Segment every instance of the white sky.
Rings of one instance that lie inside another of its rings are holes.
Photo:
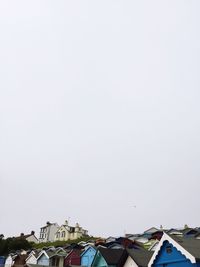
[[[136,1],[132,0],[70,1],[25,0],[11,1],[5,0],[0,2],[0,194],[1,211],[0,220],[0,233],[7,235],[17,235],[22,232],[36,231],[48,221],[62,223],[69,217],[72,224],[78,222],[92,234],[106,236],[140,232],[152,226],[179,227],[186,223],[191,226],[199,226],[200,148],[200,94],[199,90],[200,84],[200,1],[196,0]]]

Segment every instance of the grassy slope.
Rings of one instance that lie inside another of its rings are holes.
[[[95,240],[99,238],[93,237],[83,237],[85,238],[80,238],[75,240],[61,241],[50,242],[44,243],[33,244],[33,248],[40,249],[44,247],[48,247],[53,246],[57,247],[59,246],[61,247],[67,245],[65,244],[79,243],[80,241],[84,241],[86,242],[90,240]]]

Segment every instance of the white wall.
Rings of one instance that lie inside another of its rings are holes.
[[[30,236],[25,239],[29,242],[31,242],[38,243],[38,239],[33,235]]]
[[[28,264],[37,264],[37,260],[35,256],[33,255],[29,256],[31,257],[25,262]]]
[[[5,263],[5,267],[11,267],[11,266],[13,263],[12,257],[10,256],[8,256]]]

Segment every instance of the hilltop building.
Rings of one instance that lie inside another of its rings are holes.
[[[40,230],[39,242],[41,243],[42,242],[53,242],[55,237],[55,234],[59,228],[59,225],[56,223],[52,223],[48,222],[47,221],[46,226],[41,227]]]
[[[62,226],[58,228],[57,232],[55,234],[55,241],[62,241],[73,240],[86,236],[88,236],[88,230],[83,229],[77,222],[75,226],[69,226],[68,221],[65,221],[65,222]]]
[[[32,230],[30,234],[26,234],[26,235],[23,233],[21,233],[21,235],[15,238],[21,239],[24,239],[28,241],[28,242],[37,243],[38,243],[38,240],[36,236],[35,237],[35,232],[33,231]]]

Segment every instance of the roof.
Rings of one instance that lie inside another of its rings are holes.
[[[32,236],[35,237],[36,240],[38,238],[35,236],[35,232],[31,232],[30,234],[23,234],[23,232],[20,236],[14,237],[17,239],[26,239]]]
[[[43,255],[44,255],[48,258],[52,257],[55,253],[55,252],[48,250],[50,251],[46,250],[42,250],[39,254],[37,258],[37,260]]]
[[[158,231],[160,229],[153,227],[149,229],[145,231],[144,230],[144,234],[148,234],[146,233],[151,234]]]
[[[81,254],[81,258],[88,250],[92,249],[96,251],[98,249],[96,247],[89,245],[89,247],[88,245],[82,253]]]
[[[147,267],[150,260],[153,254],[153,252],[145,250],[146,249],[127,249],[128,254],[134,261],[138,266],[143,267]]]
[[[183,234],[184,235],[191,235],[189,234],[194,235],[200,232],[199,231],[199,230],[191,228],[187,228],[181,231]]]
[[[99,247],[98,249],[103,257],[107,263],[108,265],[112,265],[121,266],[125,261],[127,257],[127,253],[126,250],[122,249],[115,249]]]
[[[33,252],[32,250],[26,259],[27,262],[31,257],[33,257],[37,258],[39,256],[40,252],[35,250],[35,252],[33,249]]]
[[[178,249],[186,258],[190,260],[191,263],[195,263],[200,261],[200,240],[193,238],[187,238],[170,235],[164,232],[162,238],[158,244],[155,251],[148,264],[149,267],[150,267],[154,264],[153,263],[158,255],[164,243],[164,242],[168,242]]]
[[[170,237],[178,243],[191,254],[195,257],[197,261],[200,261],[200,240],[198,239],[192,238],[188,238],[173,236],[171,235]]]
[[[41,227],[40,229],[43,229],[53,225],[55,226],[59,226],[58,225],[57,223],[53,223],[47,222],[46,225]]]
[[[80,249],[71,249],[67,255],[66,255],[65,259],[69,258],[70,256],[71,258],[71,254],[74,253],[78,256],[80,256],[82,252]]]

